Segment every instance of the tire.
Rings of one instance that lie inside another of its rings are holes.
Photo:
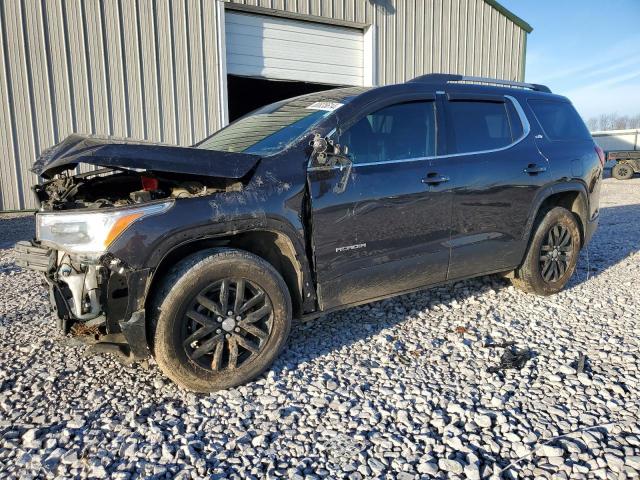
[[[573,274],[575,270],[581,246],[581,237],[579,225],[573,213],[563,207],[555,207],[539,214],[534,226],[535,230],[531,237],[523,263],[516,271],[514,277],[511,281],[514,286],[526,292],[546,296],[554,294],[562,290]]]
[[[619,180],[627,180],[632,178],[634,174],[634,170],[631,165],[624,163],[616,163],[612,169],[612,176]]]
[[[153,354],[162,372],[181,387],[198,392],[207,392],[234,387],[252,380],[269,367],[285,346],[290,330],[292,313],[291,298],[285,282],[272,265],[259,257],[244,251],[231,249],[216,249],[199,252],[181,261],[166,275],[153,300],[150,327]]]

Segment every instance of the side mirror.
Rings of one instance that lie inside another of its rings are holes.
[[[325,165],[327,161],[327,151],[329,147],[329,140],[320,136],[317,132],[310,144],[313,148],[312,156],[315,164],[316,163],[319,165]]]
[[[314,138],[310,143],[313,149],[312,154],[313,165],[323,167],[321,166],[331,167],[338,163],[342,163],[338,157],[347,157],[348,153],[348,147],[345,146],[341,148],[340,144],[335,144],[332,140],[325,137],[321,137],[319,134],[315,134]]]
[[[316,134],[313,140],[309,143],[313,147],[312,158],[312,164],[317,168],[329,170],[336,166],[339,167],[342,174],[340,181],[334,188],[334,193],[344,193],[348,180],[351,174],[352,162],[348,156],[349,150],[347,146],[342,147],[329,139]]]

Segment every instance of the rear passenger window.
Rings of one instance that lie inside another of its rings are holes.
[[[502,102],[472,101],[449,101],[447,107],[447,131],[451,153],[466,153],[489,150],[504,147],[512,143],[513,139],[506,104]]]
[[[528,102],[545,133],[552,140],[582,140],[591,139],[590,133],[579,115],[571,104],[566,102],[531,99]]]
[[[435,109],[433,100],[427,102],[412,102],[393,105],[368,115],[359,120],[338,138],[338,144],[349,146],[349,153],[354,163],[359,164],[435,156],[435,143],[436,130]]]

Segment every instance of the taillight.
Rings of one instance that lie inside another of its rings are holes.
[[[606,159],[605,158],[605,154],[603,150],[600,146],[596,145],[595,148],[595,150],[598,156],[602,167],[604,167]]]

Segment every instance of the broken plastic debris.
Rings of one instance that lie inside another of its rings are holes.
[[[498,365],[486,368],[488,373],[496,373],[503,370],[510,369],[522,369],[526,363],[532,356],[530,349],[527,348],[521,349],[514,348],[514,342],[505,342],[501,344],[495,344],[485,345],[485,347],[498,347],[505,348]]]
[[[487,348],[506,348],[515,345],[515,341],[505,341],[507,342],[485,344],[484,347]]]
[[[582,354],[581,353],[578,357],[577,361],[577,365],[576,369],[577,373],[583,373],[585,367],[586,355]]]

